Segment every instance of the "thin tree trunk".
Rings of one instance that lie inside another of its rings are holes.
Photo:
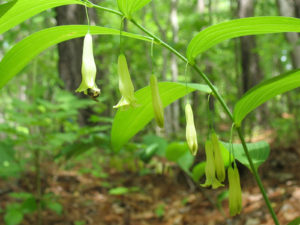
[[[69,41],[58,44],[58,49],[59,57],[58,64],[59,74],[65,85],[65,89],[75,94],[75,91],[79,86],[81,82],[81,70],[82,56],[83,38],[77,38]],[[86,16],[84,7],[77,5],[70,5],[66,6],[63,6],[56,8],[56,14],[57,25],[80,24],[84,24]],[[79,123],[82,125],[87,124],[91,109],[87,109],[85,110],[81,110],[79,116]],[[83,97],[81,93],[77,96]]]
[[[259,58],[258,53],[254,52],[256,48],[256,40],[254,36],[248,36],[246,37],[242,37],[240,38],[241,44],[242,61],[243,85],[243,92],[245,92],[255,85],[259,83],[263,78],[263,75],[259,65]],[[254,16],[254,1],[252,0],[240,0],[239,9],[239,17],[241,18]]]
[[[242,92],[244,93],[257,84],[263,79],[263,74],[259,65],[259,60],[260,62],[259,55],[255,52],[256,46],[256,40],[254,36],[249,36],[240,38],[241,55],[242,77],[242,83],[243,87]],[[239,17],[241,18],[254,16],[254,4],[255,4],[254,0],[239,0],[238,13]],[[266,124],[266,108],[263,104],[259,109],[256,115],[258,122]]]
[[[170,18],[172,29],[173,40],[173,44],[179,43],[178,42],[178,32],[179,28],[177,12],[178,2],[178,0],[171,0],[171,11]],[[172,104],[172,127],[174,132],[177,133],[180,129],[179,121],[180,117],[180,112],[179,101],[177,101]],[[172,81],[176,82],[178,79],[178,66],[176,56],[172,53],[171,60],[171,61]]]
[[[205,4],[204,0],[197,0],[197,12],[202,16],[204,12],[205,8]]]
[[[300,46],[298,43],[299,37],[298,33],[286,33],[285,36],[287,40],[291,45],[292,46],[291,55],[293,68],[300,68]],[[278,7],[280,15],[283,16],[292,17],[296,17],[297,8],[296,7],[296,1],[294,0],[277,0]]]

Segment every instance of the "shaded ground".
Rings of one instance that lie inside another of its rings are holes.
[[[43,210],[43,220],[45,225],[81,225],[85,224],[100,225],[200,225],[228,224],[237,225],[270,225],[274,223],[268,213],[259,190],[249,172],[245,170],[241,170],[241,180],[243,192],[243,209],[242,214],[233,218],[228,217],[228,200],[223,200],[222,205],[223,213],[215,207],[217,197],[225,188],[216,190],[200,189],[187,180],[185,176],[179,172],[165,175],[151,174],[140,176],[135,173],[126,171],[122,173],[118,172],[112,168],[107,168],[106,172],[109,176],[105,178],[96,178],[89,174],[80,174],[76,169],[68,170],[60,170],[53,164],[48,164],[44,166],[43,181],[43,190],[45,194],[51,192],[60,197],[58,201],[62,204],[64,209],[61,216],[49,210]],[[286,149],[272,149],[270,158],[259,170],[281,224],[285,224],[300,215],[300,147],[294,146]],[[10,189],[15,192],[29,192],[34,190],[35,175],[29,173],[17,183],[0,182],[0,190]],[[109,195],[109,189],[120,186],[131,187],[131,192],[124,195]],[[8,202],[16,201],[3,192],[0,196],[0,205],[3,210]],[[27,225],[34,225],[36,220],[36,214],[27,214],[22,224]],[[4,224],[3,217],[1,213],[0,224]]]

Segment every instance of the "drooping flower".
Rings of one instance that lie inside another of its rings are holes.
[[[240,179],[238,169],[235,163],[234,164],[234,168],[230,165],[228,169],[229,190],[229,201],[230,215],[233,216],[239,214],[242,208],[242,193],[240,183]]]
[[[150,86],[152,97],[152,102],[154,114],[155,119],[158,126],[162,128],[164,127],[164,110],[163,106],[159,93],[158,84],[156,76],[152,75],[150,78]]]
[[[197,137],[197,135],[194,122],[193,112],[190,104],[188,102],[185,107],[186,125],[186,137],[189,148],[192,154],[193,155],[195,156],[197,152],[198,148]]]
[[[136,99],[134,96],[134,88],[130,75],[125,55],[124,54],[120,54],[118,58],[118,65],[119,85],[119,89],[122,96],[120,100],[117,105],[116,105],[112,108],[119,108],[121,107],[126,109],[127,108],[131,106],[134,107],[136,106]]]
[[[211,140],[213,148],[214,154],[214,161],[216,170],[216,174],[219,181],[222,182],[224,181],[226,176],[224,163],[221,152],[220,143],[217,136],[215,132],[213,131],[211,135]]]
[[[213,190],[214,189],[224,185],[223,184],[219,182],[215,175],[215,167],[213,150],[213,146],[211,141],[209,140],[207,140],[205,144],[206,160],[205,170],[206,180],[204,184],[201,184],[201,186],[205,187],[212,186]]]
[[[83,44],[82,65],[81,71],[82,73],[82,81],[79,87],[80,88],[77,88],[76,92],[84,92],[84,94],[89,95],[94,95],[91,97],[96,97],[100,94],[100,90],[97,86],[95,82],[96,76],[96,65],[94,60],[93,51],[93,46],[92,37],[90,33],[86,33]]]

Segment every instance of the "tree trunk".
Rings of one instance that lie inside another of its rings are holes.
[[[205,9],[205,4],[204,0],[197,0],[197,11],[202,17]]]
[[[254,51],[256,48],[256,40],[254,36],[248,36],[246,37],[241,37],[240,39],[242,63],[242,70],[243,76],[242,74],[243,84],[243,92],[245,92],[255,85],[259,83],[263,78],[263,75],[259,65],[259,58],[258,54]],[[254,1],[252,0],[240,0],[239,5],[239,17],[241,18],[254,16]]]
[[[296,69],[296,68],[300,68],[300,45],[297,43],[299,39],[298,33],[285,33],[286,38],[288,42],[292,45],[291,55],[293,68]],[[296,3],[297,0],[277,0],[278,8],[279,8],[279,12],[281,16],[292,17],[296,17],[297,10]]]
[[[240,37],[241,56],[242,76],[242,93],[244,93],[257,84],[263,79],[263,74],[260,68],[259,63],[259,55],[255,52],[256,46],[256,41],[255,36]],[[238,9],[238,16],[241,18],[254,16],[254,0],[239,0]],[[263,104],[258,110],[256,116],[258,122],[266,124],[266,108]]]
[[[58,65],[59,74],[65,85],[65,89],[75,94],[76,89],[78,88],[81,82],[81,70],[82,58],[83,38],[77,38],[58,44],[58,52],[59,56]],[[84,7],[77,5],[70,5],[66,6],[63,6],[56,8],[56,15],[57,25],[80,24],[84,24],[86,16]],[[83,125],[87,124],[91,109],[87,109],[85,110],[81,110],[79,116],[79,124]],[[82,97],[82,93],[76,95]]]
[[[171,11],[170,18],[172,30],[172,36],[173,44],[179,43],[178,42],[178,31],[179,29],[177,12],[178,2],[178,0],[171,0]],[[179,101],[177,101],[172,104],[172,127],[174,132],[177,133],[180,129],[179,121],[180,117],[180,112]],[[176,56],[172,53],[171,60],[171,61],[172,81],[176,82],[178,79],[178,66]]]

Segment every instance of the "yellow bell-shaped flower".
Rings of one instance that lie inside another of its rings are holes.
[[[156,76],[152,75],[150,79],[150,86],[152,97],[152,102],[154,114],[155,119],[158,126],[162,128],[164,127],[164,110],[163,106],[159,93],[158,84]]]
[[[120,100],[117,105],[116,104],[113,108],[121,108],[125,109],[131,106],[134,107],[136,106],[136,99],[134,95],[134,88],[130,75],[128,68],[126,57],[125,58],[124,54],[120,54],[118,58],[118,65],[119,85],[119,89],[122,96]]]
[[[214,159],[213,146],[211,141],[209,140],[207,140],[205,144],[206,160],[205,170],[206,180],[204,184],[201,184],[201,186],[205,187],[212,186],[213,190],[214,189],[224,185],[223,184],[219,182],[215,175],[215,166]]]
[[[84,94],[88,94],[93,93],[94,97],[99,95],[100,94],[100,90],[97,86],[95,82],[96,76],[96,65],[94,60],[93,51],[93,46],[92,37],[90,33],[86,33],[83,44],[82,65],[82,70],[81,68],[82,76],[82,81],[79,87],[76,91],[77,92],[84,92]]]
[[[186,137],[187,143],[192,154],[193,155],[195,156],[197,154],[198,146],[197,139],[197,135],[194,122],[194,118],[192,109],[190,104],[188,102],[185,107],[186,125]]]
[[[211,135],[211,140],[214,152],[214,161],[216,170],[216,174],[219,181],[222,182],[224,181],[226,176],[224,162],[222,157],[220,144],[217,136],[215,132],[213,131]]]
[[[228,169],[229,190],[229,201],[230,215],[232,216],[236,216],[234,215],[239,214],[242,208],[242,193],[240,183],[240,179],[238,169],[235,163],[234,162],[234,167],[233,169],[230,165]]]

